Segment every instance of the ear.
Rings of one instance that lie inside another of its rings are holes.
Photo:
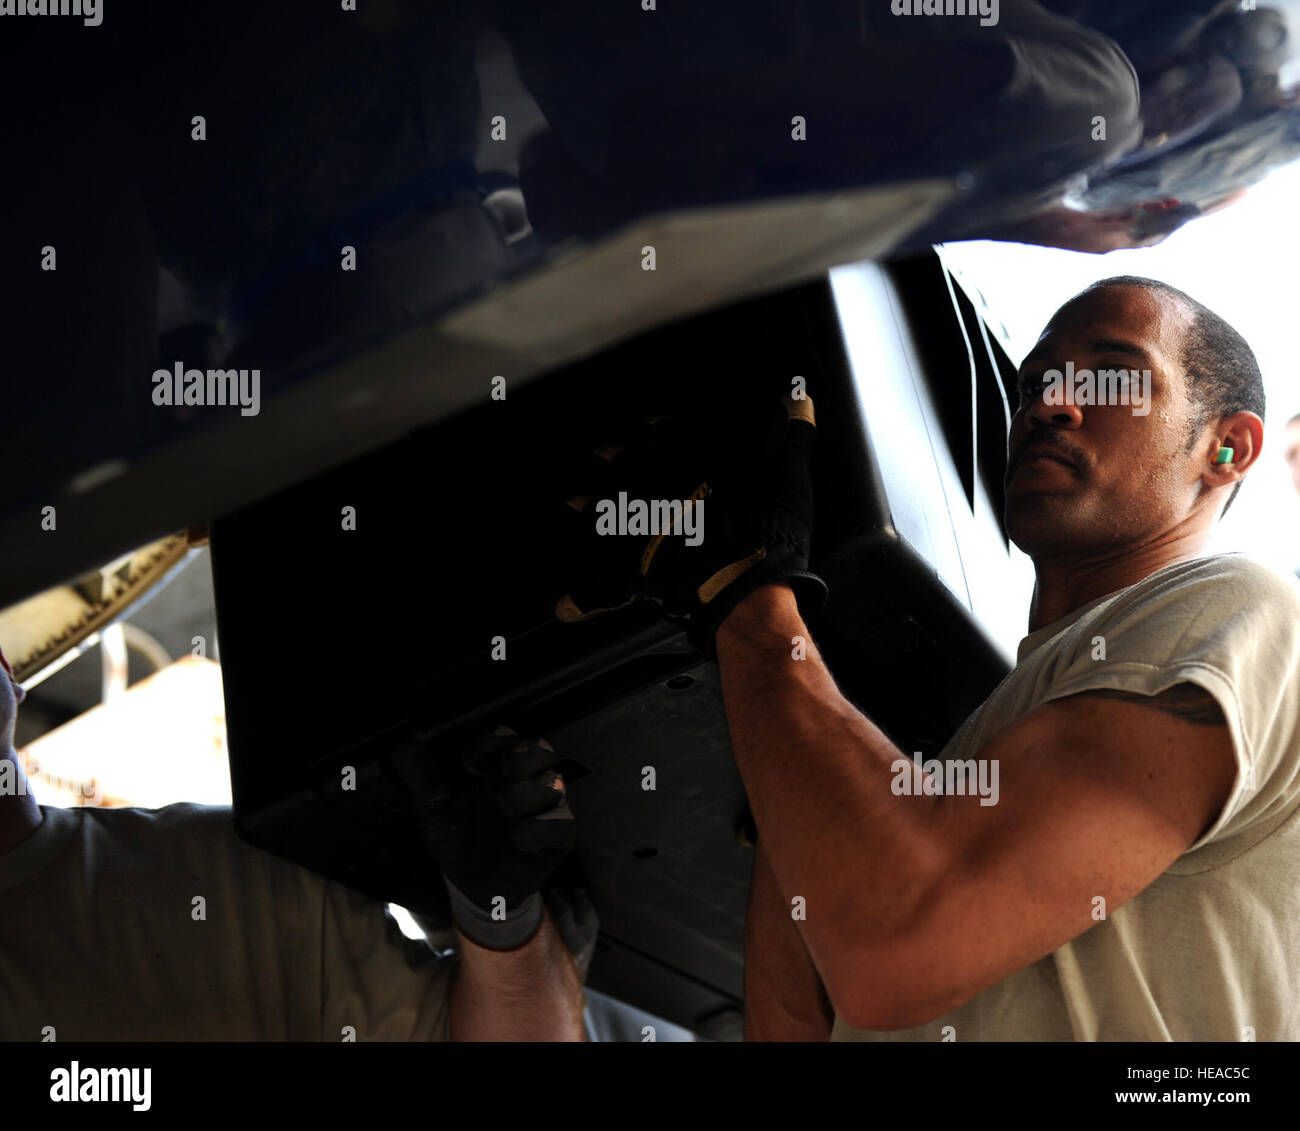
[[[1212,488],[1231,485],[1241,480],[1260,456],[1263,443],[1263,421],[1257,414],[1243,411],[1222,418],[1210,441],[1211,447],[1206,453],[1206,468],[1202,473],[1202,480]],[[1216,463],[1219,447],[1231,449],[1232,454],[1230,462]]]

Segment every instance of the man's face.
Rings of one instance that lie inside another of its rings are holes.
[[[1196,494],[1204,457],[1200,444],[1187,451],[1188,428],[1196,413],[1186,394],[1180,358],[1184,331],[1193,317],[1181,304],[1140,288],[1115,286],[1089,292],[1057,313],[1020,369],[1020,404],[1010,428],[1006,520],[1011,539],[1030,556],[1123,553],[1126,549],[1152,541],[1186,521]],[[1148,412],[1143,416],[1130,404],[1047,404],[1042,374],[1050,369],[1065,373],[1069,361],[1076,371],[1127,370],[1136,374],[1150,370]],[[1038,451],[1055,458],[1029,458]]]
[[[1285,443],[1285,458],[1291,473],[1293,485],[1298,493],[1300,493],[1300,421],[1294,421],[1287,425]]]

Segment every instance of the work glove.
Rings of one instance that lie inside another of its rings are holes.
[[[544,908],[541,888],[573,848],[576,830],[561,776],[554,768],[555,752],[545,740],[523,738],[507,727],[501,727],[474,742],[457,758],[437,762],[426,760],[412,785],[416,792],[416,816],[426,844],[442,872],[456,926],[469,940],[488,949],[511,950],[531,940],[541,924]]]
[[[714,658],[716,628],[743,599],[762,585],[784,581],[794,590],[805,618],[821,610],[828,596],[827,585],[808,567],[813,513],[811,466],[816,433],[812,399],[786,396],[775,413],[760,455],[752,464],[722,469],[711,479],[689,453],[693,440],[672,422],[659,422],[636,443],[610,454],[601,485],[569,502],[578,515],[569,592],[557,602],[556,615],[562,622],[575,622],[641,601],[655,601],[668,617],[681,623],[694,647]],[[662,520],[658,532],[632,532],[634,504],[673,499],[684,506],[665,534]]]

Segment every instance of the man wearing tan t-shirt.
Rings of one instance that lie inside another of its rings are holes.
[[[1211,530],[1261,453],[1265,401],[1258,366],[1246,342],[1218,316],[1173,287],[1125,276],[1092,286],[1059,310],[1020,369],[1020,399],[1009,434],[1006,530],[1035,563],[1036,583],[1017,665],[936,757],[918,765],[841,694],[810,637],[807,619],[825,603],[826,585],[810,568],[815,420],[811,398],[793,392],[761,458],[742,474],[727,468],[695,489],[706,510],[702,541],[665,538],[626,546],[624,570],[610,574],[611,548],[577,557],[568,593],[556,605],[560,620],[576,620],[636,600],[653,600],[718,662],[732,745],[759,833],[746,933],[746,1032],[754,1040],[1300,1040],[1300,589],[1293,579],[1236,554],[1204,556]]]
[[[747,930],[747,1032],[754,1039],[933,1040],[1300,1040],[1300,592],[1292,580],[1238,555],[1202,556],[1213,526],[1260,452],[1264,404],[1258,366],[1245,342],[1212,313],[1170,288],[1128,278],[1095,285],[1059,310],[1020,370],[1021,399],[1010,428],[1006,518],[1009,535],[1034,561],[1037,580],[1017,666],[932,763],[918,768],[840,694],[814,649],[804,662],[790,662],[789,638],[807,634],[791,589],[773,584],[752,591],[722,624],[716,640],[733,744],[755,813],[760,839]],[[1078,370],[1151,371],[1149,412],[1134,412],[1132,403],[1065,403],[1045,393],[1045,378],[1071,363]],[[801,896],[807,918],[795,923],[789,906]]]
[[[581,978],[573,956],[534,892],[562,854],[567,812],[560,775],[542,767],[554,758],[549,746],[504,732],[473,746],[480,781],[489,762],[507,764],[511,813],[497,811],[495,786],[457,797],[468,808],[482,798],[476,829],[499,826],[518,846],[527,838],[538,853],[503,848],[489,870],[455,844],[461,817],[433,804],[437,863],[430,861],[430,883],[447,882],[452,898],[457,960],[403,938],[382,903],[242,842],[234,834],[229,808],[177,804],[159,810],[42,808],[30,792],[12,748],[15,711],[24,694],[0,655],[0,1040],[58,1041],[219,1040],[585,1040]],[[479,889],[509,892],[506,922],[496,922],[483,910]]]

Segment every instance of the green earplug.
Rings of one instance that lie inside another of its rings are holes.
[[[1222,445],[1218,450],[1214,463],[1217,464],[1231,463],[1233,459],[1233,449]]]

